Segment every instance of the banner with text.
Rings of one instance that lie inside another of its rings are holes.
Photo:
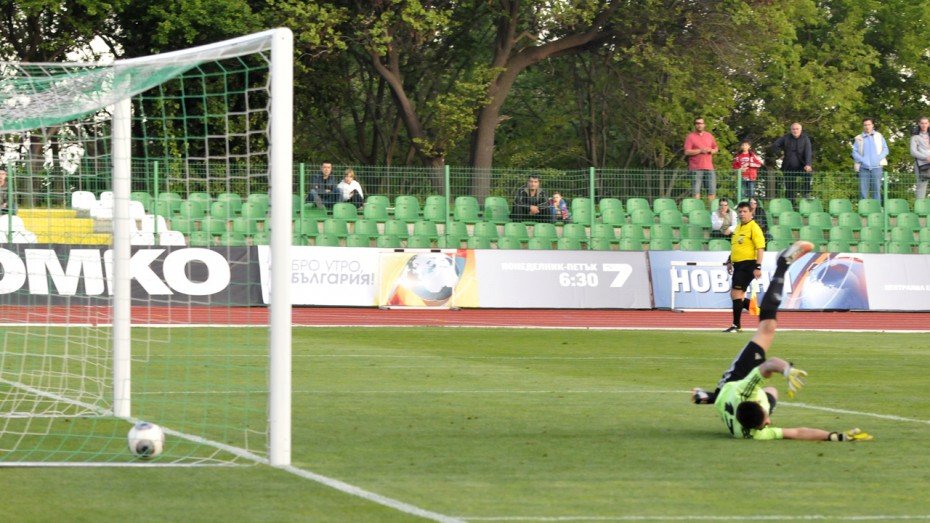
[[[377,306],[379,261],[381,250],[373,248],[335,247],[314,247],[307,246],[291,248],[291,291],[293,305],[364,306]],[[258,246],[258,252],[262,275],[262,296],[265,303],[269,303],[271,250],[269,246]]]

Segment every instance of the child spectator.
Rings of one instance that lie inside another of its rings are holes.
[[[364,197],[362,189],[358,181],[355,180],[355,172],[351,169],[347,169],[344,178],[337,186],[342,202],[346,202],[354,204],[358,208],[362,208],[364,203]]]
[[[739,169],[741,173],[742,193],[743,200],[755,195],[755,187],[757,176],[757,169],[762,166],[762,160],[751,149],[751,141],[745,140],[740,143],[740,151],[734,158],[732,165],[733,169]]]
[[[567,223],[571,221],[571,215],[566,200],[564,200],[559,192],[554,192],[549,201],[552,216],[554,221],[559,221]]]

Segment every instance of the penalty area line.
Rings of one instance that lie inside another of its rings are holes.
[[[572,521],[819,521],[823,520],[836,521],[891,521],[914,520],[930,520],[930,515],[854,515],[842,516],[818,514],[810,514],[808,515],[749,515],[745,516],[719,515],[700,515],[658,516],[638,515],[616,516],[460,516],[467,521],[534,521],[549,522]]]

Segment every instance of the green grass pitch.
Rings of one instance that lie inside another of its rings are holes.
[[[878,519],[930,519],[930,454],[926,449],[930,409],[926,375],[930,360],[926,334],[888,334],[781,332],[770,352],[810,372],[807,386],[793,402],[783,396],[773,418],[779,426],[810,426],[836,430],[860,427],[875,435],[875,441],[863,443],[756,442],[731,439],[712,407],[690,405],[687,392],[693,385],[711,388],[751,333],[686,332],[425,328],[294,328],[293,465],[433,512],[472,521],[590,521]],[[0,468],[3,520],[15,521],[413,521],[419,518],[266,466],[180,468]],[[184,350],[202,351],[198,365],[211,365],[211,358],[230,366],[229,350],[243,352],[233,363],[244,370],[195,401],[212,401],[218,413],[237,409],[235,391],[261,388],[266,356],[259,350],[228,346],[231,339],[255,338],[257,348],[266,334],[243,335],[247,329],[191,329],[191,338],[202,342]],[[145,371],[145,363],[136,363],[143,379],[171,380],[172,373]],[[176,379],[197,382],[196,367]],[[770,382],[784,392],[784,380],[777,376]],[[172,354],[152,354],[151,364]]]

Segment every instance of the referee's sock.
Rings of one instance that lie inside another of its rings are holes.
[[[732,299],[733,325],[737,327],[741,327],[741,314],[743,307],[743,299]]]
[[[750,299],[749,297],[745,297],[742,301],[742,307],[743,309],[748,311],[750,306]]]

